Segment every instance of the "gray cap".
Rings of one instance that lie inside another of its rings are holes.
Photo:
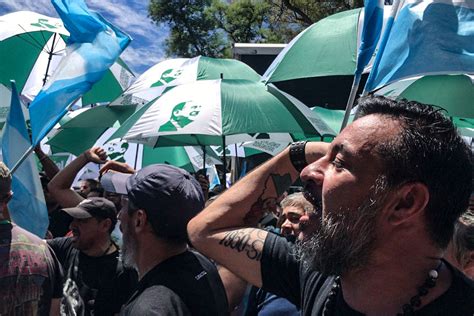
[[[96,197],[91,197],[80,202],[76,207],[68,208],[64,208],[63,210],[74,218],[81,219],[91,218],[92,217],[101,219],[105,219],[110,218],[114,226],[117,221],[117,214],[115,206],[112,202],[104,198]]]
[[[201,211],[204,207],[204,197],[199,182],[185,170],[170,165],[162,164],[155,164],[146,167],[140,170],[128,178],[126,185],[129,200],[135,206],[146,211],[149,220],[153,228],[159,237],[174,239],[187,239],[186,227],[189,220]]]

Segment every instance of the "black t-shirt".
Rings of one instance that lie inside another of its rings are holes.
[[[187,251],[167,259],[156,266],[151,270],[140,280],[136,291],[124,307],[120,315],[200,315],[207,316],[227,314],[228,307],[226,295],[222,282],[217,274],[217,270],[213,263],[203,256],[193,251]]]
[[[301,308],[302,315],[322,315],[324,304],[334,282],[334,276],[325,276],[307,267],[294,256],[293,246],[283,238],[273,234],[268,234],[264,246],[261,263],[263,288],[275,294],[286,298]],[[474,316],[474,282],[468,279],[460,272],[445,262],[452,272],[452,284],[446,292],[431,303],[416,311],[414,315],[423,316],[449,315],[454,316]],[[335,315],[349,316],[362,314],[352,309],[343,299],[342,290],[339,290],[336,299]]]
[[[51,304],[51,299],[60,298],[62,294],[62,280],[61,266],[53,252],[43,240],[14,224],[12,224],[7,221],[0,222],[0,315],[49,315]]]
[[[64,294],[61,305],[61,312],[64,314],[71,314],[71,309],[80,314],[84,311],[85,315],[112,315],[119,312],[122,306],[127,300],[133,292],[137,283],[137,275],[134,270],[124,268],[118,258],[118,251],[111,254],[98,257],[91,257],[86,255],[73,247],[72,242],[70,238],[56,238],[48,241],[48,242],[55,252],[64,269]]]
[[[72,217],[70,215],[63,211],[58,207],[50,212],[49,215],[49,224],[48,229],[54,237],[61,237],[65,236],[68,232],[69,230],[69,226],[72,221]]]

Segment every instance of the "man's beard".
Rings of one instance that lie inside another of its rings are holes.
[[[138,271],[137,266],[135,261],[137,246],[137,242],[135,237],[131,230],[127,230],[129,231],[125,234],[123,234],[122,240],[121,255],[122,261],[124,266],[127,267],[132,268]]]
[[[348,272],[356,270],[365,266],[369,263],[375,247],[376,237],[376,219],[385,199],[385,195],[386,183],[383,177],[379,177],[376,181],[376,185],[370,190],[371,194],[367,198],[367,200],[354,210],[347,209],[331,210],[327,211],[320,228],[312,237],[305,241],[297,244],[296,248],[296,252],[299,258],[309,267],[325,275],[343,275]]]

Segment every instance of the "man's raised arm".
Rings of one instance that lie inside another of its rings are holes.
[[[291,163],[288,148],[281,153],[253,171],[235,184],[192,220],[188,225],[189,238],[192,243],[199,251],[215,260],[248,282],[256,286],[261,287],[262,280],[260,266],[260,261],[265,240],[268,232],[254,228],[265,212],[270,211],[276,206],[276,199],[298,178],[299,173]],[[306,143],[306,161],[310,163],[325,155],[329,145],[325,143]]]
[[[102,163],[106,161],[107,156],[104,150],[99,147],[94,147],[87,150],[75,159],[63,169],[49,182],[48,187],[49,192],[52,194],[62,208],[70,207],[74,207],[81,202],[84,198],[73,190],[70,188],[78,172],[89,162]]]

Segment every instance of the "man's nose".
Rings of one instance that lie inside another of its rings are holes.
[[[304,182],[311,181],[317,184],[318,185],[322,186],[324,180],[325,170],[325,165],[324,157],[314,162],[305,167],[302,171],[300,175],[301,180]]]
[[[285,220],[281,226],[283,227],[290,228],[291,226],[291,224],[289,220],[287,219],[285,219]]]

